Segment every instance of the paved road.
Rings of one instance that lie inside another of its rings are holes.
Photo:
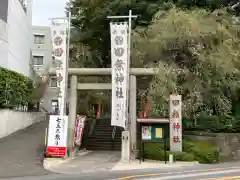
[[[151,180],[213,180],[212,177],[215,180],[240,180],[240,163],[224,163],[226,164],[214,165],[197,165],[190,167],[181,167],[158,169],[133,170],[129,171],[106,171],[91,173],[81,173],[77,175],[73,175],[53,174],[42,176],[37,176],[17,178],[11,179],[14,180],[71,180],[138,180],[142,179]]]
[[[13,177],[20,176],[35,175],[39,175],[50,174],[42,168],[42,164],[44,145],[44,139],[45,129],[49,123],[45,122],[41,122],[31,126],[24,130],[23,130],[3,139],[0,139],[0,177]]]

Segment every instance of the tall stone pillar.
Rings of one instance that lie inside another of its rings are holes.
[[[74,135],[75,125],[76,117],[77,99],[77,76],[73,75],[70,79],[70,90],[69,107],[69,113],[68,130],[68,148],[71,156],[73,150],[74,142]]]
[[[130,130],[131,144],[131,155],[132,159],[135,159],[135,153],[134,153],[137,147],[137,115],[136,117],[137,111],[137,87],[136,76],[134,75],[130,75],[130,91],[129,108],[129,113],[131,124]]]

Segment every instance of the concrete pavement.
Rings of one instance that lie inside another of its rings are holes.
[[[197,162],[179,162],[172,164],[165,164],[164,162],[150,161],[146,161],[141,163],[137,160],[129,162],[124,162],[120,161],[121,156],[121,152],[117,151],[84,151],[86,152],[82,152],[75,157],[71,159],[64,160],[52,158],[44,160],[44,168],[49,171],[56,173],[67,174],[76,174],[94,172],[110,171],[114,171],[142,169],[152,169],[156,168],[160,169],[165,168],[179,167],[188,166],[192,166],[198,164]]]
[[[45,175],[50,173],[45,170],[42,165],[43,156],[44,148],[44,141],[45,129],[48,125],[48,122],[44,121],[46,122],[41,122],[33,125],[25,129],[15,133],[7,137],[0,140],[0,178],[13,177],[18,176],[41,175]]]

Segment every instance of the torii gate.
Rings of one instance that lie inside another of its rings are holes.
[[[77,76],[111,76],[111,68],[68,68],[68,75],[70,80],[69,111],[68,134],[68,147],[71,153],[73,148],[74,134],[76,116],[77,100],[77,90],[91,90],[111,90],[112,86],[111,83],[78,83]],[[130,81],[129,112],[130,128],[129,126],[130,134],[130,144],[131,149],[130,151],[132,159],[134,157],[135,151],[137,147],[137,116],[136,118],[137,110],[137,89],[136,76],[151,76],[157,73],[157,68],[130,68]],[[57,69],[53,68],[49,70],[49,75],[51,76],[56,74],[56,70]]]

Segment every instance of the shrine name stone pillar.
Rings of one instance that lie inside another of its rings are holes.
[[[130,75],[130,91],[129,106],[129,110],[130,124],[130,135],[131,143],[130,141],[131,147],[131,157],[132,159],[136,159],[136,155],[135,152],[137,148],[137,116],[136,118],[137,110],[137,87],[136,76],[134,75]]]
[[[75,125],[76,117],[77,99],[77,77],[76,75],[72,75],[70,79],[70,91],[69,108],[69,114],[68,131],[68,149],[70,153],[71,156],[72,154],[72,153],[74,145],[74,135]]]

